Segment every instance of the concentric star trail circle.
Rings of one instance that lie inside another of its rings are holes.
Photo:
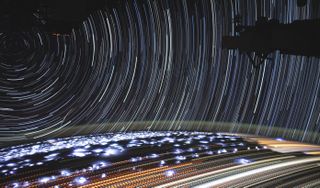
[[[25,139],[19,135],[83,124],[96,124],[108,122],[128,122],[128,127],[132,121],[151,121],[156,122],[161,120],[180,121],[186,120],[231,122],[237,125],[232,131],[241,130],[241,123],[258,124],[256,133],[270,136],[271,129],[278,127],[306,131],[303,135],[298,137],[290,131],[279,136],[319,143],[319,137],[308,137],[308,132],[319,132],[319,106],[320,68],[319,59],[284,55],[276,53],[258,70],[253,69],[246,56],[236,51],[222,51],[221,46],[221,36],[233,34],[232,18],[237,14],[241,14],[245,24],[253,24],[258,16],[265,16],[278,19],[283,23],[289,23],[296,19],[304,19],[319,18],[319,3],[301,8],[297,7],[295,1],[252,1],[230,0],[226,1],[210,0],[190,0],[168,1],[145,1],[120,1],[109,5],[101,10],[92,14],[80,27],[69,35],[52,36],[36,29],[30,32],[11,34],[1,33],[0,38],[0,134],[3,140],[14,140]],[[268,129],[260,130],[259,125],[267,125]],[[172,127],[184,126],[173,122]]]

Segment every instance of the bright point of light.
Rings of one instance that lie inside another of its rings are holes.
[[[186,160],[186,157],[184,156],[180,156],[182,155],[174,157],[177,159],[175,160]]]
[[[31,184],[27,181],[23,183],[23,186],[26,187],[30,185]]]
[[[52,153],[54,154],[50,154],[44,157],[45,158],[49,160],[51,160],[55,158],[56,158],[56,155],[57,157],[59,153]]]
[[[77,179],[76,177],[74,181],[78,184],[80,185],[85,183],[86,181],[87,183],[87,179],[84,177],[77,177]]]
[[[239,158],[241,159],[236,159],[235,162],[239,164],[247,164],[253,162],[251,160],[243,158]]]
[[[277,138],[274,140],[280,141],[284,141],[284,139],[282,138]]]
[[[198,158],[199,156],[199,154],[197,153],[193,154],[192,155],[193,158]]]
[[[48,183],[46,182],[50,181],[51,178],[49,177],[42,177],[44,178],[40,178],[39,181],[41,183]]]
[[[5,166],[11,167],[16,166],[16,163],[10,163]]]
[[[206,152],[208,155],[212,155],[213,153],[213,151],[208,151]]]
[[[111,148],[107,148],[104,152],[103,154],[104,156],[117,155],[119,151],[116,149]]]
[[[157,158],[159,156],[156,154],[152,154],[148,157],[153,158]]]
[[[87,155],[88,153],[86,149],[79,148],[74,150],[73,151],[72,156],[79,157],[83,157]]]
[[[144,158],[140,157],[133,157],[132,159],[131,157],[131,162],[135,162],[140,161]]]
[[[167,170],[169,171],[165,171],[165,176],[170,177],[174,175],[175,173],[175,171],[173,170]]]
[[[100,148],[96,148],[98,149],[94,149],[93,152],[98,153],[100,153],[104,150]]]
[[[178,154],[183,153],[183,150],[181,149],[176,149],[174,152],[174,154]]]
[[[59,173],[63,176],[69,176],[71,174],[70,171],[67,170],[63,170]]]

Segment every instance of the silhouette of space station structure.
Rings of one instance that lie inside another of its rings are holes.
[[[235,28],[236,36],[223,36],[222,41],[222,47],[226,49],[236,49],[243,53],[247,54],[252,64],[256,68],[266,60],[270,54],[276,51],[280,51],[280,53],[300,56],[315,57],[320,57],[320,50],[319,46],[320,42],[320,19],[306,20],[297,20],[287,24],[279,23],[279,21],[275,19],[269,19],[265,17],[259,17],[254,26],[244,26],[240,24],[241,18],[239,15],[234,18],[235,24]]]

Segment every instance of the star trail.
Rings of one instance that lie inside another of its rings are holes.
[[[170,121],[169,129],[183,128],[183,121],[212,122],[228,122],[234,125],[229,131],[238,133],[245,124],[255,129],[255,133],[268,136],[278,136],[307,142],[320,143],[318,134],[320,127],[320,67],[319,58],[287,55],[276,52],[257,69],[252,68],[247,56],[235,50],[221,50],[221,36],[234,33],[233,19],[235,15],[242,15],[244,24],[253,24],[259,15],[277,19],[282,23],[289,23],[297,19],[310,19],[319,18],[320,3],[311,0],[305,7],[297,7],[295,1],[245,0],[181,0],[177,1],[163,0],[147,0],[145,1],[110,1],[107,6],[92,14],[76,29],[69,34],[55,35],[49,34],[38,28],[32,28],[30,32],[10,33],[0,33],[0,141],[24,140],[26,135],[41,132],[40,137],[48,135],[63,128],[82,125],[89,126],[95,123],[97,132],[106,123],[126,122],[120,131],[125,131],[136,121],[149,121],[151,127],[156,127],[159,121]],[[272,129],[283,128],[293,131],[284,132],[279,135],[273,135]],[[294,134],[300,130],[304,134]]]

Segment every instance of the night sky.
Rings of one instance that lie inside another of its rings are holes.
[[[273,126],[306,131],[319,132],[320,104],[320,63],[318,58],[283,55],[278,52],[273,53],[267,61],[258,69],[254,69],[246,56],[236,51],[221,50],[221,36],[233,34],[232,18],[241,13],[244,24],[253,25],[258,15],[279,19],[280,23],[289,23],[297,19],[320,18],[319,3],[298,8],[295,1],[287,0],[180,0],[174,1],[170,0],[130,1],[111,3],[105,8],[92,14],[81,26],[69,35],[52,36],[34,27],[33,32],[20,33],[15,35],[0,33],[0,136],[8,140],[13,139],[14,135],[34,132],[51,128],[60,129],[67,126],[96,124],[110,122],[159,121],[163,120],[176,121],[208,121],[229,122],[238,124],[247,123],[253,126],[264,125],[268,126],[268,130],[260,134],[268,135]],[[307,139],[313,142],[320,142],[318,137]],[[304,141],[307,134],[294,139]]]

